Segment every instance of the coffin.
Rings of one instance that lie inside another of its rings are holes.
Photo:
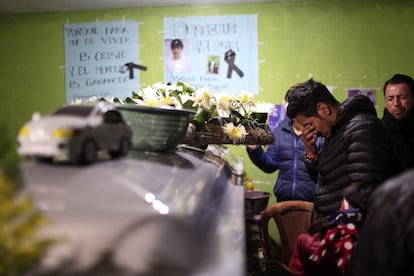
[[[58,242],[50,248],[40,264],[33,273],[48,273],[53,272],[57,275],[238,275],[245,275],[245,239],[243,186],[236,186],[231,183],[231,168],[224,160],[208,152],[188,147],[179,147],[173,152],[161,152],[131,151],[127,157],[119,160],[101,160],[88,166],[79,166],[64,164],[44,164],[33,162],[22,163],[21,169],[25,185],[24,192],[31,196],[40,209],[52,222],[42,230],[42,235],[58,238]]]

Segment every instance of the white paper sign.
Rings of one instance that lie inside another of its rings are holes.
[[[138,22],[134,21],[113,21],[111,22],[100,22],[90,23],[68,24],[64,25],[66,81],[66,101],[68,103],[77,99],[87,99],[93,96],[102,97],[117,97],[124,98],[131,95],[133,91],[138,91],[140,86],[139,79],[139,70],[135,71],[133,80],[123,65],[130,63],[138,63],[139,59],[138,36]]]

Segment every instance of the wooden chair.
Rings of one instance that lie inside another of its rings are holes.
[[[278,202],[269,206],[262,212],[261,221],[261,227],[262,231],[261,236],[263,240],[264,248],[264,254],[266,258],[271,258],[271,246],[268,228],[269,221],[273,218],[277,226],[279,233],[281,242],[282,264],[288,266],[294,249],[295,247],[297,238],[299,234],[307,232],[310,225],[314,204],[311,202],[294,200],[288,201]]]

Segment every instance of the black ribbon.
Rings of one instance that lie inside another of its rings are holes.
[[[129,78],[132,79],[134,78],[134,68],[137,69],[145,71],[147,71],[147,67],[145,66],[144,66],[130,62],[123,65],[126,66],[129,72]]]
[[[228,78],[230,79],[232,75],[232,72],[235,71],[241,78],[242,76],[243,78],[244,74],[234,63],[236,54],[233,50],[230,49],[225,52],[224,60],[228,63],[227,79]]]

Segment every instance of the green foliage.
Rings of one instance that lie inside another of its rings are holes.
[[[4,174],[0,171],[0,275],[21,275],[37,264],[47,249],[54,241],[48,238],[41,238],[38,232],[41,227],[47,224],[47,220],[35,207],[32,201],[27,197],[16,198],[16,189]]]
[[[197,113],[194,117],[192,121],[192,124],[194,124],[197,130],[201,130],[204,123],[212,118],[212,114],[214,113],[216,109],[216,105],[213,105],[210,109],[202,108],[199,109]]]
[[[19,161],[19,157],[16,152],[15,146],[10,139],[15,139],[16,137],[10,138],[10,134],[2,124],[0,127],[0,132],[3,136],[0,140],[0,168],[12,181],[14,185],[21,186],[21,182],[19,170],[18,165]],[[4,135],[5,134],[9,134],[9,135]]]
[[[41,238],[38,232],[42,226],[46,225],[47,219],[37,209],[29,197],[18,196],[22,183],[18,166],[19,160],[16,155],[10,154],[13,144],[10,140],[3,137],[0,141],[0,275],[21,275],[37,264],[45,252],[47,248],[53,241],[50,239]]]

